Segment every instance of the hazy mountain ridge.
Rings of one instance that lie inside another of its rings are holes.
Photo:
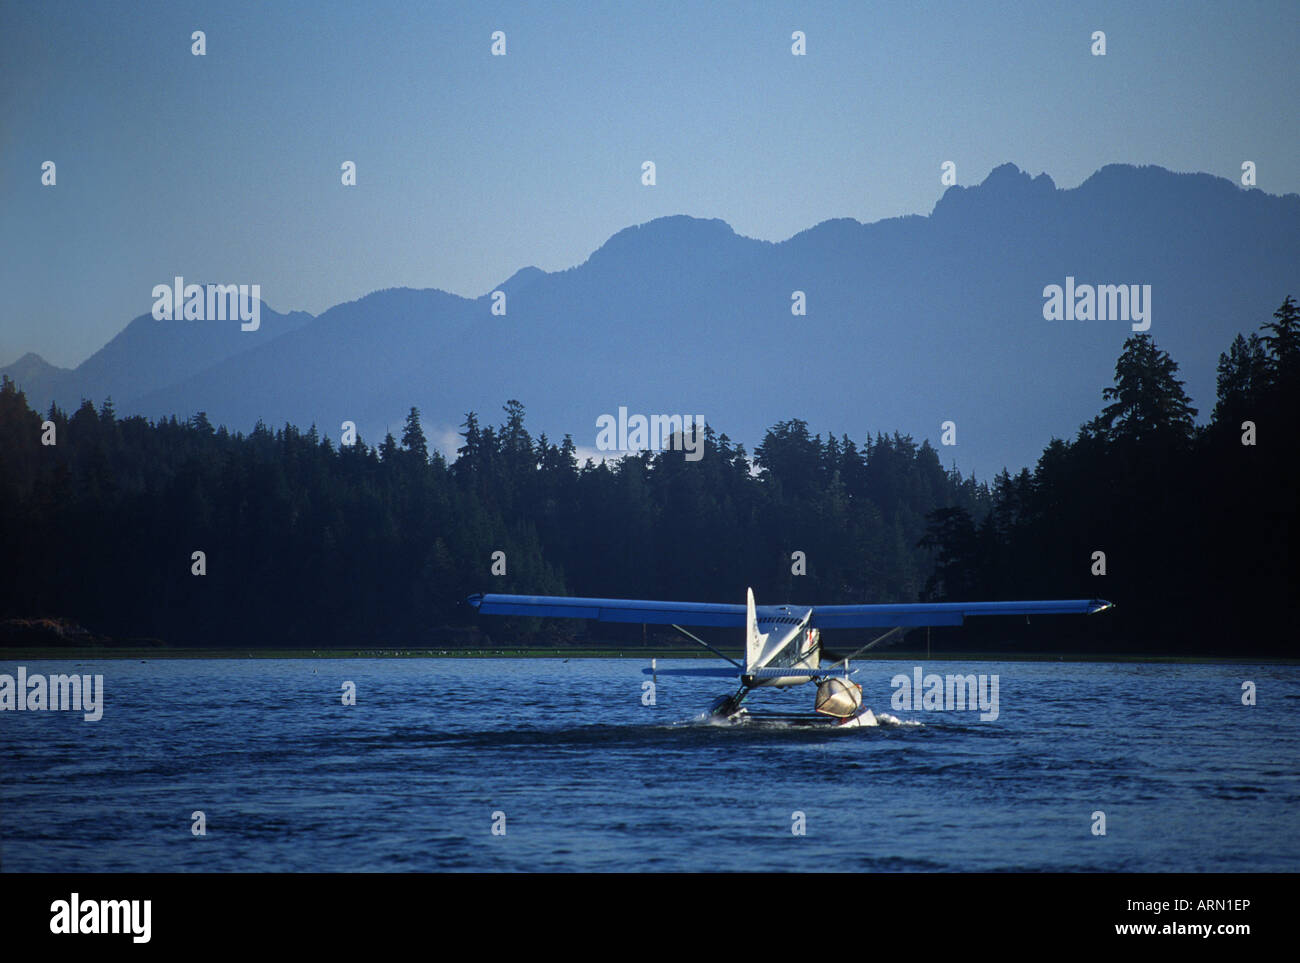
[[[1254,330],[1288,294],[1300,294],[1300,195],[1272,196],[1208,174],[1178,174],[1153,166],[1108,165],[1068,191],[1005,163],[976,186],[947,188],[928,216],[912,215],[865,224],[849,218],[826,220],[780,243],[741,237],[725,221],[677,215],[620,230],[580,265],[553,274],[526,267],[498,286],[508,299],[505,317],[491,314],[491,292],[470,300],[436,290],[388,289],[332,308],[316,317],[263,313],[263,327],[278,334],[253,342],[234,325],[215,344],[186,340],[185,323],[140,318],[73,373],[42,372],[28,357],[6,368],[37,403],[112,395],[120,412],[185,416],[205,409],[212,420],[246,431],[256,422],[315,424],[335,435],[342,420],[354,420],[370,443],[400,424],[410,404],[420,405],[432,438],[449,435],[471,409],[494,421],[506,398],[524,401],[532,428],[593,446],[596,417],[626,404],[632,412],[698,414],[752,449],[768,425],[793,416],[859,440],[869,431],[896,429],[937,440],[941,421],[956,421],[958,446],[940,449],[943,459],[986,476],[1001,467],[1031,464],[1052,435],[1071,435],[1094,411],[1131,325],[1123,321],[1045,321],[1042,288],[1074,276],[1079,284],[1151,284],[1153,338],[1176,359],[1202,417],[1213,407],[1215,362],[1237,332]],[[806,292],[807,316],[791,315],[791,294]]]
[[[44,411],[51,402],[70,410],[77,407],[83,397],[98,403],[111,396],[122,413],[132,413],[141,395],[187,379],[225,359],[262,347],[280,335],[306,325],[314,317],[302,310],[281,315],[261,301],[258,331],[240,331],[240,321],[158,321],[149,314],[138,316],[104,346],[74,369],[57,368],[32,352],[0,370],[22,387],[37,408]]]

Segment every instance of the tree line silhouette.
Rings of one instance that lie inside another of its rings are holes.
[[[1114,385],[1103,390],[1104,409],[1080,429],[1074,442],[1053,438],[1032,470],[998,474],[992,484],[992,510],[980,518],[961,506],[941,508],[932,515],[923,543],[936,551],[935,567],[925,589],[929,597],[998,599],[1093,595],[1116,601],[1117,610],[1087,629],[1087,637],[1104,648],[1188,654],[1294,654],[1294,635],[1300,621],[1297,597],[1297,452],[1290,433],[1300,397],[1300,313],[1289,295],[1258,334],[1238,335],[1219,359],[1216,404],[1208,424],[1198,428],[1175,361],[1145,333],[1128,338],[1116,366]],[[1079,625],[1066,630],[1081,639]]]
[[[482,591],[740,602],[750,585],[762,603],[1104,597],[1118,604],[1107,616],[949,631],[950,644],[979,645],[1001,637],[1029,647],[1180,653],[1288,652],[1295,625],[1296,467],[1286,419],[1296,408],[1300,320],[1289,296],[1259,334],[1237,338],[1220,359],[1217,402],[1208,425],[1198,428],[1174,361],[1143,333],[1127,340],[1102,410],[1071,442],[1054,438],[1033,470],[999,474],[989,485],[942,466],[936,449],[902,434],[822,438],[797,418],[773,425],[752,454],[706,425],[703,458],[688,462],[680,450],[632,454],[615,463],[581,462],[571,436],[557,444],[526,429],[524,405],[512,399],[495,427],[468,413],[455,461],[430,448],[414,407],[399,438],[342,445],[312,429],[255,427],[248,435],[213,426],[202,411],[185,421],[116,416],[111,401],[38,415],[8,378],[0,394],[0,642],[50,641],[34,618],[64,619],[103,639],[230,647],[444,646],[640,639],[641,628],[532,620],[479,620],[463,599]]]

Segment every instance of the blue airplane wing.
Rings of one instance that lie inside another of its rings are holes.
[[[812,621],[813,626],[827,629],[877,627],[961,625],[966,617],[980,616],[1090,614],[1110,608],[1112,603],[1098,599],[1086,600],[1061,600],[844,605],[815,606]]]
[[[611,622],[727,627],[745,627],[746,606],[737,604],[489,594],[475,594],[467,600],[483,614],[582,619]],[[1111,602],[1095,600],[1071,600],[886,604],[813,606],[812,626],[831,629],[844,628],[961,625],[967,616],[1087,614],[1110,608]],[[757,606],[759,618],[807,610],[810,606],[782,606]]]
[[[482,614],[583,619],[609,622],[726,627],[741,627],[745,626],[746,606],[742,604],[676,602],[643,600],[480,594],[471,596],[467,601]]]

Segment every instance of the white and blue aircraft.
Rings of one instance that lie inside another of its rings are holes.
[[[731,664],[733,669],[645,669],[645,673],[704,675],[738,678],[739,688],[734,694],[721,696],[709,707],[712,715],[735,722],[748,713],[742,704],[753,689],[767,687],[783,688],[814,681],[818,686],[813,710],[829,722],[844,726],[875,726],[876,720],[870,709],[862,706],[861,686],[849,680],[848,661],[874,648],[899,641],[910,628],[961,625],[967,617],[1022,615],[1093,614],[1113,607],[1107,600],[1065,600],[835,605],[756,605],[751,588],[744,605],[739,604],[487,594],[472,595],[467,602],[484,615],[589,619],[596,621],[669,625]],[[682,625],[745,629],[744,662],[738,662],[684,629]],[[821,629],[884,628],[886,632],[847,655],[829,653],[821,647]],[[837,674],[831,670],[838,664],[843,670]]]

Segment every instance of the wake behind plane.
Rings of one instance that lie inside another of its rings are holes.
[[[861,686],[850,680],[849,662],[872,649],[897,642],[913,627],[962,625],[967,617],[1026,615],[1092,614],[1111,608],[1111,603],[1101,599],[1022,601],[835,605],[756,605],[750,588],[745,604],[709,603],[492,594],[474,594],[467,601],[482,614],[507,616],[588,619],[596,621],[669,625],[733,666],[729,669],[645,669],[646,674],[711,675],[738,679],[737,692],[717,697],[709,708],[713,717],[738,722],[748,715],[745,701],[755,689],[815,683],[814,715],[833,725],[851,727],[877,725],[872,709],[863,706]],[[845,656],[822,648],[821,629],[883,628],[881,635]],[[743,661],[736,661],[682,627],[744,628]]]

